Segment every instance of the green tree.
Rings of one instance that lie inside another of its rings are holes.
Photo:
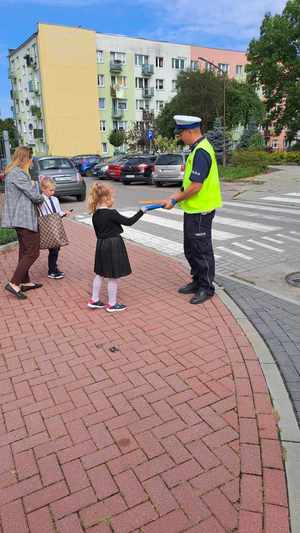
[[[182,113],[201,117],[204,131],[212,129],[215,118],[219,116],[223,116],[224,94],[224,80],[221,75],[217,75],[212,72],[190,71],[180,73],[177,79],[177,93],[171,101],[167,103],[157,119],[155,124],[156,128],[161,135],[169,138],[173,136],[174,128],[174,124],[173,115]],[[254,89],[245,83],[239,83],[234,80],[230,80],[226,78],[226,103],[227,101],[226,124],[227,128],[233,128],[239,124],[246,125],[251,115],[256,116],[258,121],[263,121],[263,106],[258,97]]]
[[[122,130],[113,130],[110,134],[108,139],[110,144],[117,148],[125,143],[126,137],[125,132]]]
[[[0,138],[3,139],[3,131],[6,130],[8,131],[10,146],[11,144],[11,149],[14,150],[18,144],[18,137],[16,128],[14,122],[12,118],[8,118],[4,119],[0,119]]]
[[[238,149],[247,149],[250,147],[253,137],[259,134],[256,121],[252,116],[249,122],[245,128],[241,137],[238,147]]]
[[[221,164],[225,160],[223,159],[224,149],[224,128],[222,124],[222,119],[219,117],[217,117],[214,122],[213,129],[207,132],[207,137],[213,146],[216,154],[217,162]],[[225,147],[226,159],[227,161],[232,149],[232,145],[230,135],[226,130],[225,135]]]
[[[128,147],[128,150],[131,151],[135,152],[139,150],[144,150],[145,146],[147,145],[147,141],[145,129],[139,127],[135,124],[132,129],[127,132],[126,137],[126,143]]]
[[[282,13],[273,16],[266,14],[262,22],[260,30],[260,37],[250,42],[247,55],[249,63],[247,67],[249,81],[256,87],[260,87],[265,101],[266,115],[265,125],[267,137],[270,126],[274,127],[277,135],[285,128],[287,129],[287,137],[290,142],[294,139],[297,132],[300,128],[300,8],[300,0],[289,0]]]
[[[162,153],[165,152],[175,152],[179,151],[179,145],[176,139],[170,139],[166,137],[160,136],[162,135],[157,135],[154,139],[153,143],[156,150],[157,151]]]

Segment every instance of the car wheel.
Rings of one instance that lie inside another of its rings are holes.
[[[82,194],[78,195],[77,195],[76,199],[77,197],[77,201],[85,201],[86,197],[86,189]]]
[[[123,184],[125,185],[129,185],[132,183],[129,181],[123,181]]]
[[[155,181],[154,184],[156,187],[160,187],[161,186],[161,182],[159,181]]]

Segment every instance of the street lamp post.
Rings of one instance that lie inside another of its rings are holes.
[[[220,67],[219,66],[203,57],[199,56],[198,61],[200,60],[212,66],[216,69],[222,74],[223,78],[223,165],[225,168],[227,160],[226,153],[226,72]]]

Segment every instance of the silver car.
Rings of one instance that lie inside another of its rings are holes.
[[[69,158],[57,156],[46,156],[42,157],[33,157],[33,165],[30,171],[33,180],[40,181],[45,177],[50,177],[55,181],[56,187],[55,195],[58,197],[69,196],[76,196],[77,200],[84,201],[86,197],[86,185],[84,180],[73,163]]]
[[[158,155],[152,177],[152,181],[155,186],[159,186],[165,183],[182,183],[184,172],[185,166],[185,162],[188,155],[187,153],[164,153],[159,155]]]

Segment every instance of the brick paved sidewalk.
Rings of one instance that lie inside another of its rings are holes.
[[[186,280],[186,273],[181,264],[137,246],[127,245],[135,273],[121,282],[120,301],[130,306],[124,313],[110,315],[104,310],[90,310],[86,306],[93,274],[94,237],[91,228],[68,221],[67,225],[72,244],[63,250],[60,267],[66,272],[66,279],[53,281],[46,278],[46,252],[33,268],[34,279],[45,282],[42,289],[28,293],[28,301],[20,302],[0,290],[1,325],[0,376],[1,419],[0,444],[0,477],[1,533],[130,533],[234,533],[285,533],[289,532],[286,483],[276,423],[264,378],[254,351],[233,317],[217,296],[201,306],[190,306],[188,297],[177,295],[176,288]],[[16,250],[0,254],[2,283],[11,274],[16,260]]]

